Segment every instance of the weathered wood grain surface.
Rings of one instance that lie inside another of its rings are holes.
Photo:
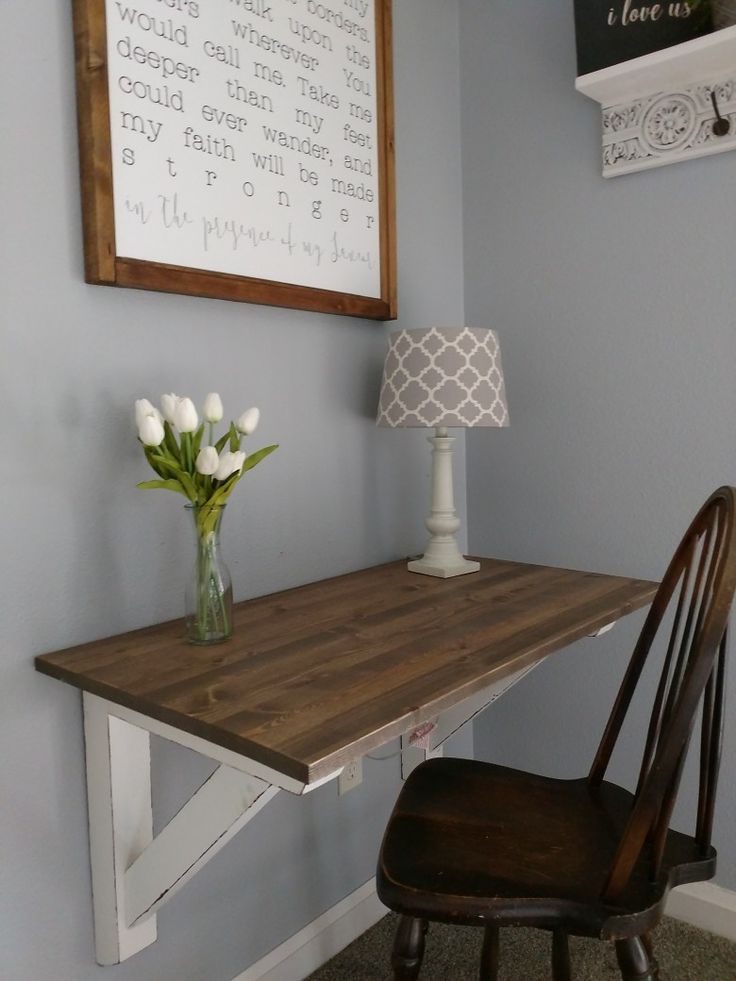
[[[36,658],[37,670],[242,754],[304,782],[314,782],[351,759],[364,754],[503,677],[558,650],[598,628],[650,602],[657,584],[639,580],[482,558],[480,572],[447,580],[411,574],[403,561],[368,569],[240,603],[235,608],[233,639],[209,649],[190,645],[183,637],[183,621],[174,621]]]

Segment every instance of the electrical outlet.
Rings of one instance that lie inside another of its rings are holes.
[[[358,758],[345,765],[338,779],[338,789],[340,797],[362,783],[362,758]]]

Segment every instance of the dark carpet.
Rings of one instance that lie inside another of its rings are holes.
[[[660,965],[660,981],[736,981],[736,945],[666,917],[654,934],[655,951]],[[392,913],[310,977],[310,981],[392,981],[390,954],[396,920]],[[482,930],[431,924],[420,981],[477,981]],[[505,929],[501,935],[501,981],[550,981],[550,934],[528,929]],[[620,981],[614,950],[611,944],[580,938],[571,938],[571,955],[574,981]]]

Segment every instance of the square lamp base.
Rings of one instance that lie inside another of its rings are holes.
[[[450,578],[479,571],[481,563],[463,558],[461,555],[460,558],[444,564],[436,560],[428,560],[424,557],[408,562],[407,569],[412,572],[442,578]]]

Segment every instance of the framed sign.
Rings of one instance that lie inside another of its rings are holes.
[[[575,0],[575,16],[578,74],[583,75],[699,37],[714,31],[714,8],[731,0],[613,0]]]
[[[86,278],[91,283],[167,291],[379,319],[396,317],[391,0],[74,0],[76,59]]]

